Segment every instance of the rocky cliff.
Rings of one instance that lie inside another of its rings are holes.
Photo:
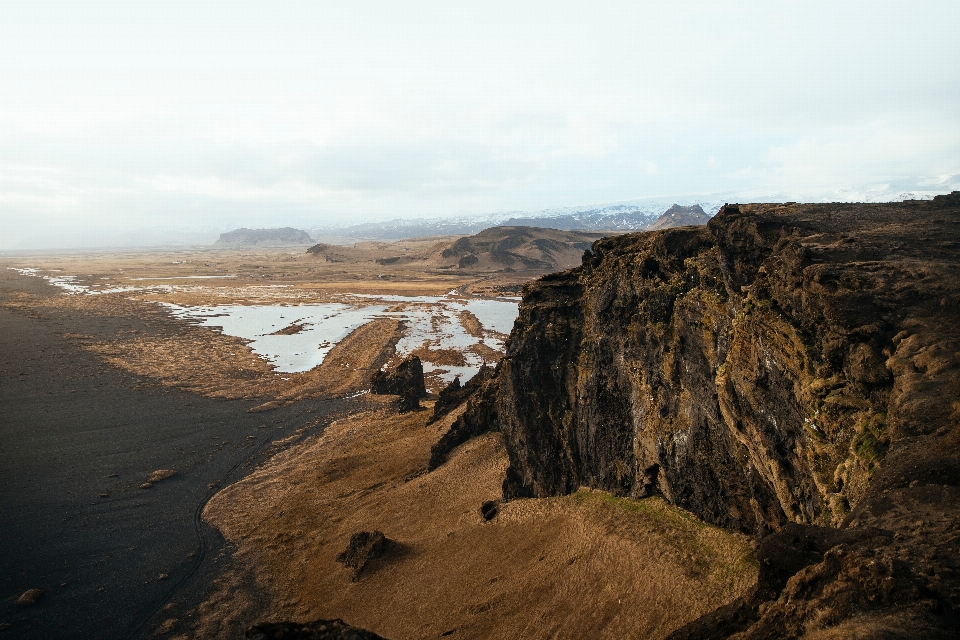
[[[755,534],[760,539],[761,579],[756,593],[677,637],[724,637],[738,631],[746,637],[794,637],[830,629],[888,637],[910,627],[947,638],[956,629],[960,592],[957,520],[960,482],[960,192],[927,201],[876,205],[850,204],[727,205],[707,225],[628,235],[597,241],[577,269],[542,278],[527,288],[504,361],[461,419],[472,433],[490,427],[504,432],[511,464],[504,486],[505,497],[561,495],[584,485],[636,498],[658,494],[711,523]]]

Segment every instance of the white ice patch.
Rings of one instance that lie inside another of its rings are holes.
[[[475,375],[486,362],[469,348],[482,342],[494,350],[503,350],[501,335],[509,333],[517,314],[517,304],[512,301],[432,296],[383,296],[358,294],[349,297],[362,299],[367,304],[355,305],[339,303],[290,305],[228,305],[209,307],[184,307],[162,302],[176,317],[204,326],[220,328],[225,334],[250,340],[250,348],[258,355],[273,364],[278,372],[287,373],[306,371],[320,364],[335,345],[358,327],[376,318],[390,317],[405,321],[406,328],[396,347],[398,355],[405,357],[416,351],[427,355],[430,349],[456,350],[464,355],[465,367],[434,364],[424,354],[423,363],[425,373],[437,372],[446,383],[458,376],[465,380]],[[466,332],[458,314],[467,309],[477,317],[487,335],[476,337]],[[303,327],[299,332],[288,335],[269,335],[295,323]],[[402,311],[386,311],[398,303],[405,303]]]
[[[458,301],[465,305],[467,310],[474,314],[485,328],[504,335],[509,335],[512,330],[515,321],[518,315],[518,305],[516,301],[510,300],[475,298]]]
[[[168,303],[161,303],[177,317],[202,326],[220,328],[224,334],[248,339],[252,351],[272,364],[278,372],[289,373],[308,371],[322,363],[326,356],[335,345],[357,328],[382,314],[386,307],[382,305],[373,305],[359,308],[339,303],[288,306],[282,305],[228,305],[208,307],[182,307]],[[287,335],[270,335],[293,324],[304,327],[298,332]]]
[[[87,285],[79,283],[76,275],[40,275],[39,270],[34,268],[10,268],[23,274],[42,278],[46,280],[52,285],[62,289],[69,294],[88,294],[92,295],[150,290],[156,290],[158,287],[120,286]],[[101,277],[100,280],[108,280],[110,279]],[[52,271],[60,271],[56,269]]]
[[[252,351],[272,364],[279,373],[290,373],[307,371],[321,364],[332,348],[355,329],[376,318],[389,317],[404,321],[406,328],[396,347],[399,356],[405,357],[415,352],[421,353],[425,374],[436,373],[447,384],[459,375],[464,381],[475,375],[484,364],[493,364],[470,349],[481,343],[496,351],[504,351],[503,337],[510,333],[518,312],[518,299],[504,298],[492,299],[458,295],[454,290],[444,296],[417,296],[354,294],[346,296],[351,303],[238,305],[187,307],[161,302],[174,316],[201,326],[218,328],[225,334],[249,340]],[[81,284],[74,275],[42,275],[36,268],[15,268],[21,274],[41,277],[70,294],[95,294],[140,291],[159,293],[193,289],[184,285],[158,284],[143,286],[109,286]],[[430,350],[451,350],[463,353],[463,366],[442,365],[429,361]],[[256,292],[259,297],[276,297],[272,292],[291,285],[262,285],[257,287],[242,287],[235,290],[238,295]],[[459,316],[463,311],[468,311],[478,319],[483,330],[481,336],[475,336],[466,331]],[[235,278],[231,275],[197,275],[166,278],[134,278],[130,280],[165,280]],[[294,324],[300,325],[301,331],[287,335],[270,335]],[[400,311],[386,311],[392,307],[400,307]]]

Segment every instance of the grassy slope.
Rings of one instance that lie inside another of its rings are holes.
[[[486,523],[478,513],[482,501],[498,498],[507,460],[499,434],[489,434],[464,444],[443,467],[430,474],[416,475],[426,465],[430,447],[450,421],[426,425],[428,411],[398,416],[385,404],[383,409],[334,423],[317,439],[281,453],[253,475],[217,494],[203,515],[239,548],[235,557],[253,571],[269,598],[256,604],[227,577],[204,609],[198,636],[225,636],[256,619],[299,620],[336,616],[394,639],[433,637],[454,629],[458,638],[573,637],[661,637],[678,626],[738,596],[755,581],[756,568],[748,541],[701,522],[658,499],[632,501],[588,491],[558,498],[505,503],[496,519]],[[377,528],[400,544],[353,583],[349,571],[334,561],[353,533]]]

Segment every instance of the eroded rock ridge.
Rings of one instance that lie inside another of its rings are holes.
[[[765,630],[799,637],[812,623],[826,629],[870,610],[897,617],[897,624],[877,623],[886,630],[909,621],[933,635],[954,627],[959,604],[957,508],[960,495],[960,192],[930,200],[885,204],[726,205],[707,225],[627,235],[597,241],[576,269],[542,278],[527,288],[504,361],[461,419],[476,430],[500,429],[505,436],[511,464],[504,486],[505,497],[562,495],[585,485],[632,498],[658,494],[709,522],[757,535],[790,536],[780,547],[811,549],[782,580],[770,582],[761,565],[762,592],[726,612],[739,622],[712,620],[710,629],[764,638]],[[862,535],[827,537],[820,527],[860,530]]]

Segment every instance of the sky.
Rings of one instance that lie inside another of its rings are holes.
[[[764,1],[500,2],[415,1],[405,2],[84,1],[0,0],[0,249],[191,240],[242,227],[314,227],[401,218],[476,216],[502,211],[527,211],[651,197],[728,193],[732,200],[875,200],[960,190],[960,1]]]

